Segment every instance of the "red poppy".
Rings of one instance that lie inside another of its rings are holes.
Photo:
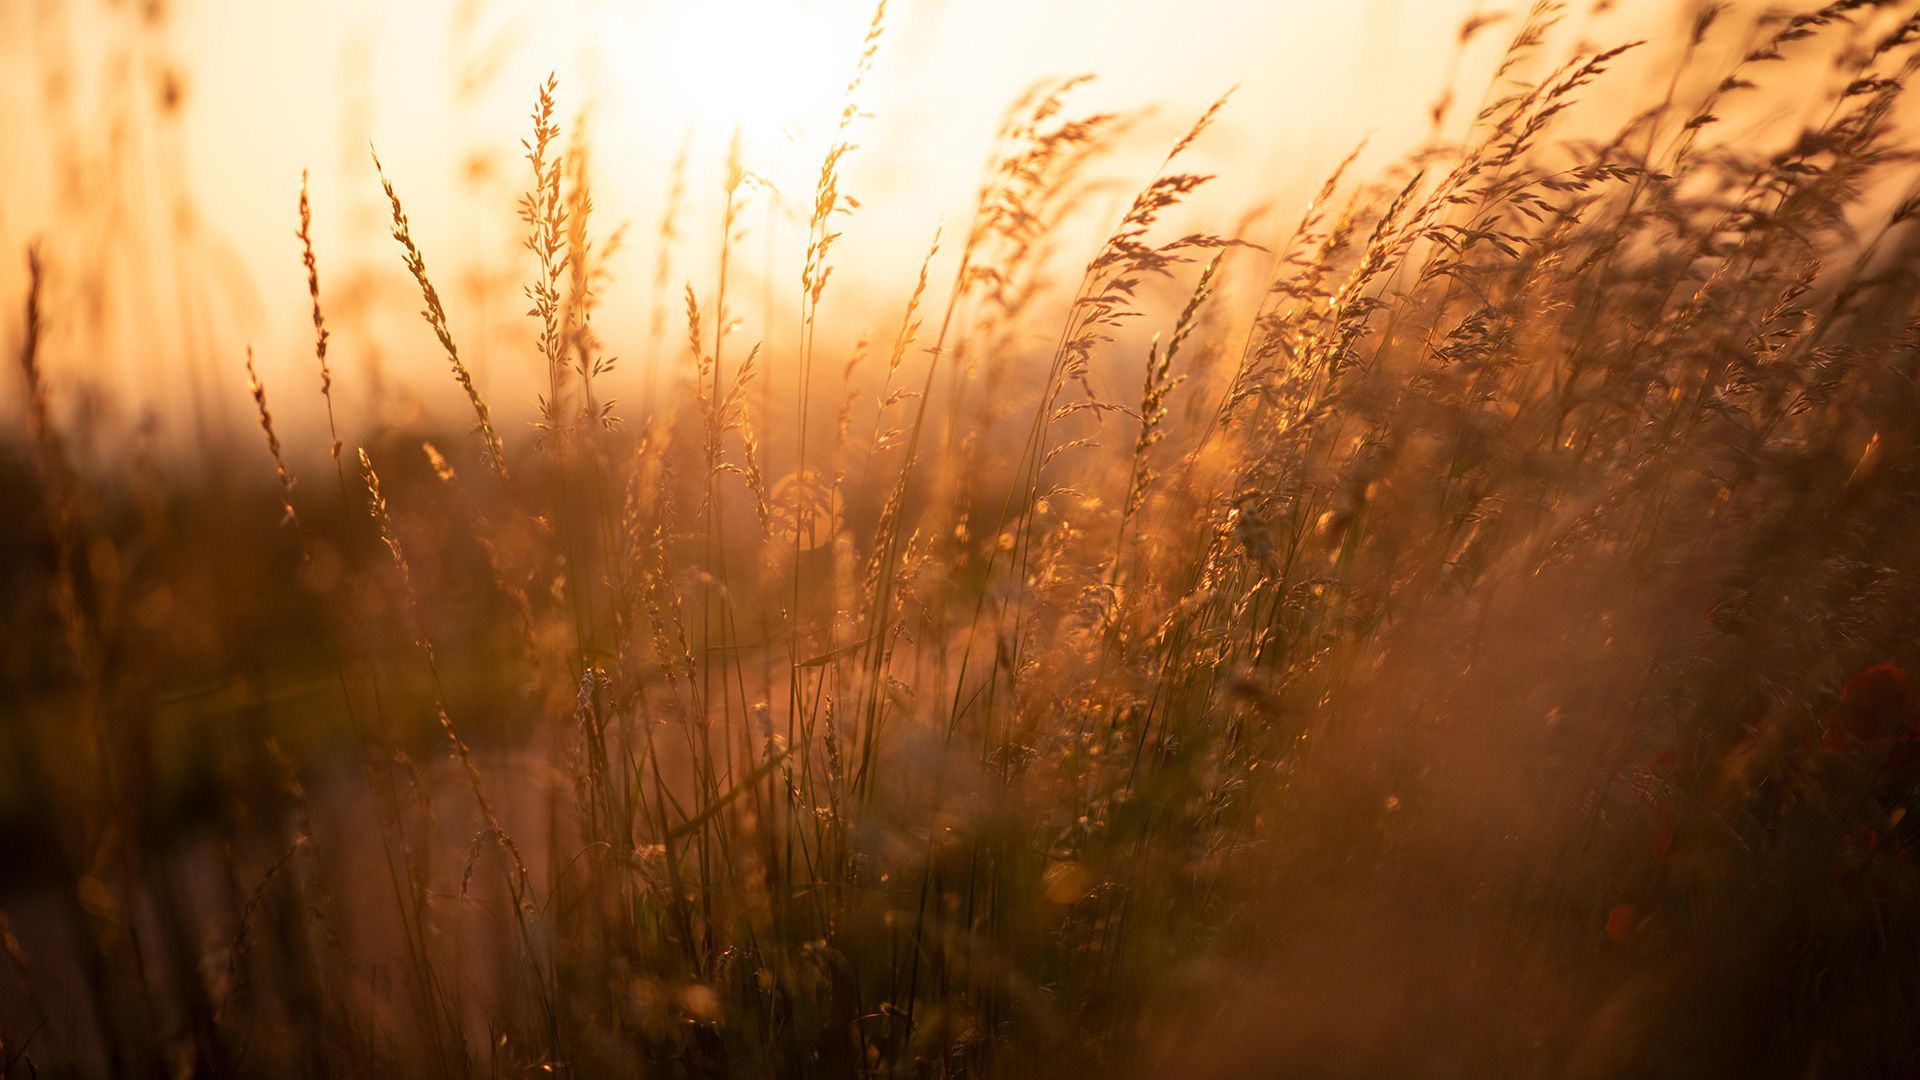
[[[1671,855],[1678,824],[1678,818],[1671,809],[1662,803],[1654,808],[1655,819],[1659,826],[1659,830],[1654,841],[1653,850],[1656,859],[1665,863]]]
[[[1916,698],[1911,678],[1900,666],[1890,663],[1880,663],[1867,668],[1850,679],[1842,689],[1840,700],[1827,716],[1823,745],[1832,751],[1844,748],[1849,740],[1874,742],[1902,735],[1909,735],[1920,729],[1920,704]]]
[[[1605,925],[1606,936],[1618,944],[1626,941],[1631,932],[1639,912],[1637,905],[1626,903],[1614,905],[1608,913]]]

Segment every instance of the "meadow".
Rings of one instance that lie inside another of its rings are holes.
[[[0,942],[0,1076],[1908,1076],[1920,1074],[1920,708],[1920,154],[1904,92],[1920,61],[1920,7],[1905,0],[1676,4],[1631,39],[1586,39],[1600,5],[1549,0],[1474,17],[1438,42],[1461,85],[1392,86],[1432,110],[1428,137],[1383,159],[1362,137],[1298,199],[1223,206],[1198,158],[1240,104],[1230,92],[1151,146],[1139,115],[1090,107],[1088,76],[1048,78],[1006,105],[968,217],[888,239],[920,269],[877,289],[834,273],[871,210],[848,184],[893,26],[914,9],[874,10],[808,191],[774,193],[737,136],[699,213],[674,190],[651,222],[609,222],[594,204],[610,177],[565,72],[527,89],[512,271],[515,339],[490,356],[538,385],[532,403],[495,394],[424,224],[466,211],[410,196],[408,147],[377,144],[361,163],[394,273],[373,298],[338,287],[316,225],[336,209],[289,185],[282,291],[304,292],[312,350],[290,369],[241,350],[207,359],[238,423],[138,403],[48,330],[83,323],[56,234],[7,255],[28,267],[6,316],[10,409],[0,433]],[[369,413],[365,334],[334,313],[382,304],[386,364],[433,372],[434,409]],[[798,207],[799,259],[765,266],[761,215],[776,196]]]

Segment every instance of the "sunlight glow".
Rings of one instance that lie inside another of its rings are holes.
[[[777,152],[780,147],[826,129],[836,119],[858,45],[862,12],[856,5],[815,3],[808,0],[712,0],[681,5],[668,13],[642,6],[610,11],[612,42],[647,35],[674,42],[661,70],[645,71],[633,66],[618,69],[614,83],[628,99],[627,107],[639,110],[664,87],[672,98],[665,106],[691,124],[697,149],[722,149],[736,128],[749,155]]]

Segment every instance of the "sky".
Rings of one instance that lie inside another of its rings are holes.
[[[807,205],[873,10],[867,0],[556,0],[340,0],[320,6],[273,0],[5,0],[0,3],[0,126],[15,144],[0,169],[0,296],[21,296],[25,245],[38,239],[49,260],[50,364],[56,379],[112,386],[107,412],[173,414],[195,400],[217,416],[245,415],[244,352],[252,346],[270,386],[313,378],[309,315],[294,223],[301,172],[309,172],[316,247],[338,362],[356,390],[395,410],[450,407],[442,368],[398,259],[368,149],[377,148],[447,303],[453,330],[487,386],[527,401],[540,369],[520,290],[529,273],[515,206],[527,179],[520,148],[537,85],[556,75],[563,139],[584,122],[592,146],[596,236],[627,226],[598,323],[611,353],[643,358],[655,313],[656,233],[675,159],[685,154],[687,195],[670,264],[671,292],[711,278],[726,146],[738,131],[746,169],[767,181],[745,213],[735,269],[744,331],[778,344],[798,282]],[[1195,208],[1193,226],[1225,230],[1254,204],[1296,205],[1363,136],[1371,165],[1392,160],[1428,132],[1427,109],[1448,77],[1458,25],[1472,12],[1502,10],[1484,0],[893,0],[859,106],[841,188],[861,200],[835,253],[835,326],[851,331],[895,318],[936,228],[963,230],[996,122],[1007,103],[1037,78],[1085,72],[1098,78],[1076,97],[1083,109],[1148,110],[1111,166],[1117,188],[1150,177],[1165,149],[1223,92],[1234,96],[1190,163],[1221,176]],[[1566,33],[1611,43],[1635,27],[1622,15],[1591,16],[1584,1],[1566,19]],[[1469,46],[1462,82],[1491,65],[1515,22],[1509,18]],[[0,333],[18,340],[18,302],[8,302]],[[12,416],[19,389],[7,382],[0,399]],[[318,423],[305,408],[285,422]]]

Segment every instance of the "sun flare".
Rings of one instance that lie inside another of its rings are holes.
[[[608,32],[601,46],[611,57],[619,54],[619,42],[649,37],[670,42],[659,68],[651,71],[638,64],[611,64],[613,88],[627,108],[659,107],[660,102],[687,122],[696,151],[721,150],[736,131],[748,155],[771,155],[831,125],[842,107],[851,50],[859,45],[859,22],[868,14],[857,5],[813,2],[809,0],[706,0],[677,5],[665,12],[651,5],[629,5],[607,13]]]

